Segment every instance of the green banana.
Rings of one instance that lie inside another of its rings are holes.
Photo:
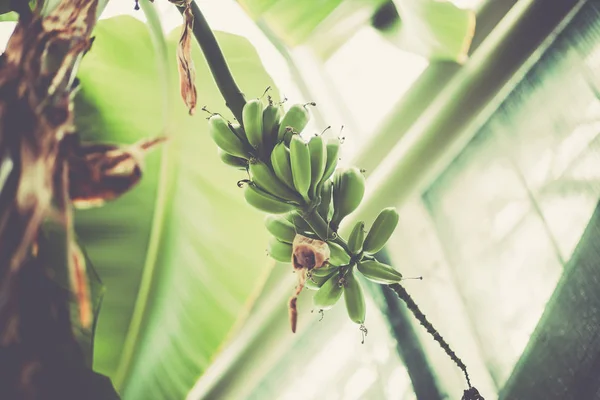
[[[315,268],[310,271],[313,277],[327,277],[331,276],[332,273],[339,270],[339,267],[328,263],[325,263],[322,267],[319,268]]]
[[[269,256],[278,261],[283,262],[291,262],[293,249],[291,244],[282,242],[278,240],[274,237],[272,237],[269,242],[268,249]]]
[[[296,230],[293,224],[284,217],[283,216],[267,215],[265,218],[265,225],[268,231],[277,239],[282,242],[291,244],[296,236]]]
[[[309,141],[308,144],[311,166],[311,179],[309,191],[310,191],[310,197],[313,198],[316,196],[316,190],[320,183],[325,169],[327,158],[326,145],[321,135],[317,136],[313,136]]]
[[[365,190],[365,178],[357,167],[349,167],[336,170],[333,177],[333,197],[334,211],[331,222],[335,231],[342,220],[356,209],[362,200]]]
[[[278,179],[274,172],[270,169],[268,165],[260,161],[250,162],[249,169],[250,177],[255,184],[266,192],[271,194],[279,198],[300,203],[302,202],[302,198],[288,187]]]
[[[272,101],[270,100],[268,105],[264,108],[263,113],[263,140],[268,143],[270,147],[274,146],[277,141],[277,134],[279,127],[280,122],[282,115],[282,108],[278,105],[274,105]]]
[[[282,214],[294,210],[295,206],[273,196],[261,190],[253,184],[249,184],[244,191],[244,195],[247,202],[254,207],[262,211],[273,214]]]
[[[291,130],[286,131],[284,135],[283,143],[288,147],[290,146],[291,140],[293,136],[298,135],[298,133],[289,129]]]
[[[243,158],[250,158],[243,143],[238,137],[230,128],[226,120],[220,114],[214,114],[208,119],[209,128],[209,132],[212,138],[219,148],[232,155]]]
[[[358,324],[364,324],[366,313],[366,305],[363,290],[352,269],[345,276],[344,295],[347,311],[349,316],[352,321]]]
[[[321,188],[321,196],[320,203],[317,209],[318,212],[325,221],[329,221],[330,219],[331,203],[333,187],[333,182],[330,180],[326,180],[323,184]]]
[[[402,279],[402,274],[390,266],[374,260],[366,260],[358,263],[357,269],[366,278],[376,283],[385,284],[390,284],[400,282]]]
[[[230,128],[240,140],[247,148],[251,148],[247,139],[246,134],[242,126],[238,123],[230,123],[228,124]]]
[[[243,125],[246,135],[251,146],[256,149],[263,148],[263,107],[262,102],[258,99],[254,99],[247,101],[242,110],[242,117]]]
[[[373,254],[381,250],[393,233],[399,221],[399,216],[397,211],[393,207],[389,207],[383,209],[376,218],[367,235],[364,242],[363,248],[365,252]]]
[[[334,274],[323,284],[315,294],[313,298],[314,305],[318,308],[324,310],[328,310],[338,301],[341,296],[344,289],[341,283],[339,274]]]
[[[286,219],[294,225],[297,233],[306,236],[315,236],[315,235],[312,229],[300,215],[296,210],[286,214]]]
[[[277,141],[280,142],[284,140],[284,136],[289,127],[293,131],[299,133],[306,127],[310,118],[309,112],[306,108],[307,104],[296,104],[291,107],[285,114],[282,119],[278,128]],[[314,103],[310,103],[308,104],[315,105]]]
[[[299,194],[304,198],[307,203],[311,201],[310,200],[308,193],[311,181],[311,164],[309,150],[307,145],[299,135],[293,135],[290,145],[290,161],[294,185]]]
[[[333,272],[328,275],[323,277],[312,274],[308,277],[307,278],[305,284],[306,287],[312,290],[319,290],[323,285],[331,276]]]
[[[290,152],[284,143],[278,143],[274,148],[271,154],[271,162],[275,175],[285,184],[291,189],[295,190],[293,182],[293,178],[290,161]]]
[[[334,172],[336,168],[338,161],[340,144],[340,140],[337,138],[331,139],[327,142],[326,147],[326,163],[322,179],[325,180],[329,178]]]
[[[330,264],[338,266],[345,265],[349,263],[351,258],[345,250],[339,245],[333,242],[327,242],[330,250],[330,261],[329,259]]]
[[[366,224],[362,221],[358,221],[355,225],[351,233],[348,238],[348,248],[352,254],[359,254],[362,249],[365,236],[364,228]]]
[[[218,148],[218,153],[220,158],[225,164],[233,167],[238,169],[245,170],[248,168],[248,160],[243,158],[237,157],[226,152],[220,148]]]

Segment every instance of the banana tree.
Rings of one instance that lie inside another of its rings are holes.
[[[315,290],[315,305],[324,311],[344,296],[350,318],[364,331],[365,303],[358,275],[393,288],[464,372],[468,383],[464,398],[478,398],[463,364],[414,304],[400,283],[402,276],[395,268],[377,261],[376,255],[396,227],[397,212],[386,208],[375,221],[357,222],[346,238],[337,229],[362,201],[366,182],[359,168],[336,168],[339,139],[318,135],[307,141],[302,131],[310,117],[309,104],[300,104],[285,110],[275,85],[264,69],[255,50],[243,37],[211,31],[196,4],[188,0],[171,0],[183,15],[183,28],[164,36],[156,10],[148,1],[140,1],[147,25],[126,16],[95,22],[105,3],[91,0],[38,3],[32,10],[25,1],[10,3],[20,17],[0,70],[5,95],[0,103],[3,182],[2,234],[3,298],[1,313],[3,341],[1,365],[16,398],[42,398],[50,393],[65,397],[96,398],[117,397],[108,380],[92,371],[92,343],[96,354],[94,369],[108,376],[127,398],[147,398],[146,393],[183,396],[238,325],[273,263],[264,257],[264,243],[271,237],[268,253],[274,260],[289,262],[300,280],[289,301],[291,332],[297,329],[296,297],[304,285]],[[462,44],[469,35],[469,18],[456,36]],[[47,288],[35,302],[30,296],[37,284]],[[279,4],[280,9],[292,16],[306,12]],[[253,18],[262,18],[261,10],[249,9]],[[73,385],[75,374],[88,384]],[[332,2],[330,12],[348,3]],[[262,229],[264,212],[272,214]],[[381,7],[381,2],[371,2],[369,8]],[[21,341],[36,351],[24,351]],[[100,298],[105,299],[97,321]],[[58,355],[52,346],[66,350]]]

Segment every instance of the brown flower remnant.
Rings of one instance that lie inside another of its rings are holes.
[[[302,235],[297,234],[294,239],[293,244],[292,263],[294,271],[298,273],[298,284],[294,293],[288,302],[289,315],[292,332],[296,332],[297,320],[297,300],[298,296],[304,287],[306,281],[307,273],[314,269],[321,268],[326,264],[330,257],[330,251],[327,243],[316,239],[312,239]]]

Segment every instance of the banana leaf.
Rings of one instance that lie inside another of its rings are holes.
[[[399,16],[383,33],[388,38],[402,49],[422,55],[432,60],[448,60],[464,62],[475,28],[475,16],[473,11],[459,8],[447,0],[338,0],[238,0],[241,6],[254,20],[264,24],[280,40],[290,48],[305,44],[309,45],[322,59],[326,60],[361,28],[369,24],[373,15],[383,6],[393,3]]]
[[[179,29],[169,34],[164,43],[144,24],[126,15],[99,21],[94,33],[96,40],[80,66],[81,90],[76,99],[77,128],[83,140],[122,143],[130,143],[164,134],[169,138],[163,148],[146,155],[144,175],[139,185],[122,197],[99,208],[78,211],[75,216],[77,234],[106,288],[95,337],[94,370],[111,377],[125,399],[145,399],[183,398],[245,316],[247,309],[273,263],[266,256],[267,233],[263,226],[264,215],[247,205],[236,182],[247,177],[246,173],[222,164],[207,130],[206,114],[198,110],[192,118],[180,97],[175,53],[180,34]],[[239,84],[248,98],[261,96],[267,86],[274,86],[252,45],[245,39],[231,34],[217,33],[217,39]],[[193,50],[199,106],[232,118],[219,93],[199,48],[194,41]]]

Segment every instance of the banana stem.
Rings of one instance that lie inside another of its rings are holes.
[[[241,125],[242,122],[242,110],[246,102],[245,97],[237,85],[233,77],[221,50],[211,29],[195,1],[192,0],[190,4],[192,12],[194,18],[193,33],[205,56],[214,79],[225,101],[227,106]],[[183,16],[186,7],[177,7],[177,8]]]
[[[469,389],[473,388],[472,387],[469,375],[465,364],[456,354],[449,345],[426,317],[402,285],[397,283],[388,285],[406,305],[411,312],[420,323],[440,346],[463,373],[464,375]]]
[[[304,210],[300,213],[302,217],[306,222],[323,241],[331,241],[341,246],[347,253],[351,255],[351,253],[348,247],[347,243],[343,238],[333,231],[326,221],[319,215],[316,209],[309,210]]]

